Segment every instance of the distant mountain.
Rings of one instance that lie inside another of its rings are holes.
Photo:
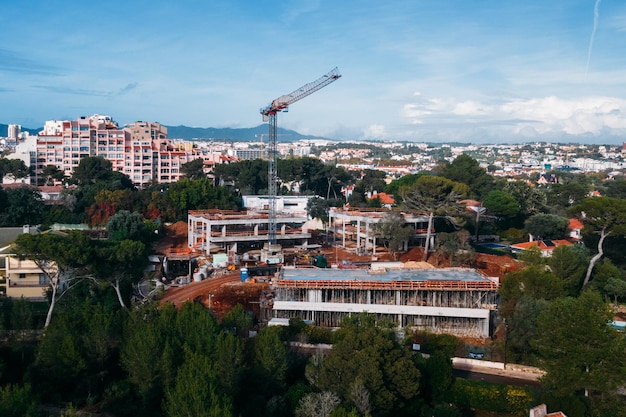
[[[262,139],[266,143],[269,131],[268,124],[262,124],[252,128],[200,128],[184,126],[165,126],[168,131],[168,138],[172,139],[195,140],[205,141],[209,140],[224,141],[260,141],[263,134]],[[320,137],[304,135],[292,130],[284,129],[279,127],[277,140],[280,142],[291,142],[306,138],[309,139],[325,139]],[[8,137],[8,125],[4,124],[0,124],[0,137]],[[33,135],[39,133],[44,128],[32,129],[22,127],[22,132],[26,131]]]
[[[166,126],[168,131],[168,138],[173,139],[196,140],[236,141],[260,141],[263,134],[262,139],[266,143],[269,131],[268,124],[262,124],[252,128],[198,128],[183,126]],[[293,130],[283,129],[279,127],[277,131],[278,133],[277,140],[280,142],[291,142],[306,138],[309,139],[321,139],[320,137],[303,135]]]
[[[4,124],[0,124],[0,137],[7,137],[8,135],[8,125]],[[22,132],[28,132],[32,135],[35,135],[39,133],[44,128],[31,129],[23,127],[21,129]]]

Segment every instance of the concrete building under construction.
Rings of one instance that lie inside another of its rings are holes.
[[[359,254],[369,254],[376,255],[376,248],[380,244],[374,232],[374,225],[383,220],[389,215],[389,209],[348,209],[331,207],[328,213],[327,232],[334,243],[340,247],[352,250]],[[402,213],[406,225],[414,230],[414,236],[404,243],[404,251],[413,245],[424,246],[427,239],[431,240],[428,246],[433,247],[436,234],[434,226],[428,234],[428,216]]]
[[[251,210],[238,212],[221,210],[189,210],[188,215],[188,246],[191,251],[208,254],[217,253],[238,253],[246,251],[238,246],[252,248],[257,247],[268,240],[268,213],[260,210]],[[311,235],[307,228],[306,224],[309,219],[306,212],[284,212],[276,213],[277,232],[276,237],[277,242],[287,246],[297,244],[306,244]]]
[[[272,283],[273,299],[270,304],[272,317],[280,319],[299,317],[320,326],[339,327],[344,316],[364,312],[376,314],[379,319],[387,318],[401,327],[465,336],[487,338],[492,332],[492,319],[497,310],[498,292],[498,279],[484,276],[474,269],[456,268],[436,269],[432,268],[420,269],[302,269],[285,267]]]

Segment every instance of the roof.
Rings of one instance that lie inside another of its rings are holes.
[[[518,249],[529,249],[533,247],[537,247],[541,250],[545,250],[548,251],[552,250],[557,247],[562,245],[569,246],[573,244],[570,241],[563,239],[559,240],[537,240],[529,242],[524,242],[510,245],[510,247]]]
[[[569,218],[569,223],[568,228],[571,230],[578,230],[583,229],[584,226],[582,222],[579,220],[575,218],[571,218],[570,220]]]
[[[371,198],[372,199],[378,198],[381,202],[383,204],[393,204],[395,203],[394,196],[383,192],[378,192],[380,193],[373,194]]]
[[[364,281],[380,281],[384,282],[401,281],[444,281],[448,282],[452,281],[463,282],[494,282],[487,277],[483,275],[476,270],[467,268],[427,268],[383,270],[377,270],[375,273],[367,269],[337,269],[333,268],[325,269],[297,268],[283,268],[283,274],[282,279],[287,280],[309,280]]]
[[[5,248],[15,242],[20,235],[26,233],[35,233],[37,227],[30,227],[25,229],[24,227],[2,227],[0,230],[0,248],[7,249]]]

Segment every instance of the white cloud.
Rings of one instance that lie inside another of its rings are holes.
[[[385,126],[383,125],[377,124],[373,124],[363,129],[363,138],[366,139],[379,139],[384,137],[385,135]]]
[[[556,134],[579,135],[586,134],[599,135],[609,131],[613,133],[626,132],[626,100],[619,98],[603,96],[574,98],[570,99],[552,96],[524,99],[505,99],[496,104],[474,100],[459,100],[452,98],[436,98],[420,96],[414,98],[414,102],[404,104],[400,113],[408,125],[418,124],[445,129],[459,126],[488,128],[487,125],[492,125],[491,130],[526,136],[530,133],[537,134]]]
[[[502,112],[512,118],[536,122],[535,127],[537,131],[545,133],[561,132],[574,135],[587,133],[598,134],[602,132],[604,128],[617,129],[626,129],[626,100],[609,97],[587,97],[579,99],[563,99],[552,96],[543,98],[512,101],[501,106]]]

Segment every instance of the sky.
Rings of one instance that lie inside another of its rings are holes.
[[[386,0],[287,0],[271,2],[251,0],[108,1],[104,2],[23,0],[4,3],[0,15],[0,123],[16,123],[29,128],[40,128],[46,120],[74,119],[95,114],[109,115],[121,125],[140,120],[172,126],[249,128],[262,124],[259,108],[338,67],[342,78],[292,105],[287,113],[279,113],[277,125],[307,135],[347,140],[496,143],[541,141],[616,144],[626,141],[626,3],[622,0]]]

